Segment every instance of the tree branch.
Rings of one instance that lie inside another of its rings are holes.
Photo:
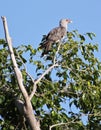
[[[59,51],[61,45],[61,41],[59,44],[56,52],[53,60],[53,65],[48,68],[38,79],[34,82],[34,84],[32,92],[29,97],[30,99],[31,100],[35,93],[37,88],[37,85],[43,77],[55,67],[59,65],[56,63],[56,58],[57,54]],[[32,79],[32,81],[33,81],[33,80]]]
[[[13,65],[14,70],[16,75],[19,86],[20,89],[23,95],[25,102],[26,102],[28,98],[29,98],[26,90],[23,84],[23,81],[22,74],[17,65],[14,53],[12,45],[11,37],[10,37],[7,24],[6,17],[2,16],[1,18],[2,18],[4,29],[5,37],[6,41],[8,44],[10,54]]]
[[[61,45],[61,41],[59,44],[56,52],[53,60],[53,65],[48,68],[35,82],[34,83],[32,92],[29,97],[30,99],[31,100],[35,93],[37,88],[37,85],[43,77],[55,67],[59,65],[56,63],[56,58],[57,54],[59,51]],[[32,79],[32,81],[33,81],[33,80]]]
[[[49,127],[49,130],[52,130],[53,127],[62,126],[63,125],[67,125],[75,123],[79,123],[79,121],[77,122],[75,122],[76,119],[73,120],[69,122],[65,123],[62,122],[62,123],[55,124]]]
[[[67,125],[69,123],[57,123],[59,124],[55,124],[51,126],[50,126],[49,130],[50,130],[54,127],[63,125]]]
[[[24,63],[19,54],[17,54],[19,59],[20,59],[24,67],[25,71],[25,73],[29,76],[33,83],[34,85],[34,78],[28,73],[27,68]]]
[[[32,130],[40,130],[40,125],[36,119],[34,114],[32,105],[29,99],[28,93],[27,92],[23,84],[23,79],[22,74],[19,68],[18,67],[15,57],[12,45],[11,37],[10,37],[7,24],[6,17],[2,17],[4,16],[0,17],[2,18],[4,29],[6,42],[7,42],[11,58],[13,65],[13,69],[14,67],[15,74],[17,78],[18,84],[23,96],[25,102],[19,102],[18,106],[21,106],[17,108],[21,109],[22,115],[24,112],[24,115],[26,118],[28,122],[31,129]]]
[[[53,60],[54,65],[56,62],[56,57],[60,49],[60,47],[62,43],[60,41],[56,52]]]
[[[32,92],[29,97],[30,99],[31,100],[35,93],[37,88],[37,85],[46,74],[51,71],[54,67],[58,66],[58,64],[54,64],[48,68],[38,79],[34,82],[34,84]]]

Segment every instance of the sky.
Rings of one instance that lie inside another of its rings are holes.
[[[9,31],[11,36],[13,40],[13,45],[15,46],[23,44],[30,44],[34,47],[36,48],[39,44],[42,38],[42,35],[46,34],[53,28],[57,26],[58,26],[59,20],[62,18],[68,18],[72,20],[74,22],[71,24],[69,24],[68,31],[71,31],[76,29],[81,33],[83,34],[87,32],[94,32],[96,35],[95,42],[99,43],[99,48],[101,51],[101,47],[100,43],[101,39],[100,33],[101,35],[100,23],[101,25],[101,0],[35,0],[37,1],[31,0],[5,0],[0,0],[0,16],[6,16],[8,23]],[[3,28],[2,24],[2,20],[0,20],[0,38],[3,38],[4,36]]]
[[[6,16],[8,24],[10,34],[11,38],[12,36],[13,46],[17,46],[23,44],[31,44],[34,48],[38,47],[43,35],[48,33],[51,29],[57,26],[58,26],[59,20],[62,18],[68,18],[72,20],[74,22],[71,24],[69,24],[68,31],[71,31],[77,29],[80,33],[84,34],[87,32],[93,32],[96,34],[96,38],[94,40],[95,43],[98,43],[99,47],[99,51],[100,52],[96,53],[96,56],[101,59],[101,43],[100,45],[101,39],[101,0],[0,0],[0,16]],[[0,18],[0,38],[4,38],[4,33],[3,28],[2,21]]]

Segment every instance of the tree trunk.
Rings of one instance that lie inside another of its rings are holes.
[[[30,126],[31,130],[40,130],[40,124],[36,119],[34,113],[34,109],[33,111],[32,105],[30,101],[30,100],[26,103],[28,104],[24,106],[24,111],[25,117],[28,122]]]

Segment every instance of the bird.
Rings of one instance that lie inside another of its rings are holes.
[[[54,28],[49,32],[45,38],[44,42],[40,44],[40,48],[44,49],[43,50],[42,56],[43,56],[49,52],[51,48],[52,44],[60,42],[65,36],[66,36],[68,27],[68,23],[72,23],[72,20],[68,19],[61,19],[59,22],[59,26]]]

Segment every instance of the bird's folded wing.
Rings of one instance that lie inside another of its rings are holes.
[[[48,42],[49,40],[55,42],[61,40],[61,38],[63,38],[66,34],[66,29],[63,27],[58,27],[53,29],[48,33],[47,38]]]

